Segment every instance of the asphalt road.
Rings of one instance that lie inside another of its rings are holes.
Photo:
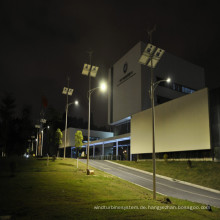
[[[202,204],[214,206],[220,208],[220,193],[210,191],[178,182],[171,180],[165,179],[160,177],[156,177],[156,192],[164,195],[173,197],[190,201],[197,202]],[[90,166],[106,172],[138,185],[146,188],[152,191],[153,187],[152,180],[152,175],[136,170],[131,169],[128,167],[123,167],[117,164],[102,160],[90,160],[89,163]],[[86,160],[79,160],[82,162],[86,163]]]

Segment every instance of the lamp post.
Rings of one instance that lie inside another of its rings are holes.
[[[79,104],[78,100],[74,100],[76,101],[67,104],[66,107],[66,116],[65,131],[65,139],[64,154],[64,159],[65,159],[66,145],[67,130],[67,124],[68,114],[68,110],[69,106],[74,104],[74,105],[78,106],[76,105],[80,105]]]
[[[87,145],[87,175],[91,174],[89,172],[89,151],[90,135],[90,114],[91,98],[91,94],[98,89],[99,89],[103,92],[106,91],[107,87],[105,83],[103,82],[102,82],[99,87],[94,88],[88,91],[89,108],[88,113],[88,137],[87,142],[88,140]]]
[[[47,127],[48,130],[50,127],[51,126],[48,126],[44,128],[43,127],[41,131],[42,135],[42,142],[41,153],[41,157],[42,155],[43,151],[42,153],[43,147],[43,143],[44,131]]]
[[[84,64],[82,74],[88,76],[89,78],[89,84],[88,97],[89,101],[88,106],[88,137],[87,154],[87,175],[89,174],[88,169],[89,153],[89,147],[90,131],[90,102],[91,102],[90,98],[91,94],[96,88],[95,89],[91,89],[91,77],[95,78],[97,74],[99,67],[95,66],[92,66],[91,61],[92,54],[93,52],[91,51],[89,52],[87,53],[89,53],[90,63],[88,64]]]
[[[37,128],[37,132],[36,145],[36,156],[38,156],[38,151],[39,137],[39,130],[41,126],[38,124],[36,125],[35,126],[36,130]]]
[[[68,80],[68,87],[64,87],[62,93],[62,94],[66,95],[67,101],[66,107],[65,109],[66,113],[65,128],[64,147],[64,154],[63,158],[65,159],[66,149],[66,144],[67,128],[67,123],[68,107],[68,96],[72,96],[72,94],[74,90],[75,89],[69,88],[69,77],[67,78]]]
[[[150,44],[149,42],[145,50],[141,56],[139,60],[139,63],[143,65],[146,65],[150,67],[151,75],[150,97],[151,101],[152,113],[152,151],[153,171],[153,199],[156,200],[156,164],[155,145],[155,119],[154,100],[154,91],[160,82],[165,81],[170,82],[170,79],[166,80],[161,80],[157,82],[154,83],[154,78],[153,69],[154,69],[161,58],[165,51],[163,49],[157,48],[155,47],[157,46],[152,45],[152,34],[155,30],[156,28],[155,26],[152,30],[148,31],[148,34],[150,38]]]

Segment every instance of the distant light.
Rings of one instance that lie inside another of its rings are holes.
[[[47,128],[49,129],[50,127],[48,124]]]
[[[77,100],[74,102],[77,107],[79,104],[78,100]]]
[[[166,82],[167,80],[167,83],[169,83],[171,82],[171,78],[167,78]]]

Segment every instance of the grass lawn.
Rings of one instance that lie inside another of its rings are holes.
[[[76,168],[76,161],[71,159],[51,161],[47,167],[47,160],[25,159],[16,159],[16,168],[13,176],[11,175],[10,168],[10,159],[2,159],[0,162],[0,216],[7,215],[12,215],[19,219],[115,219],[203,219],[220,219],[220,209],[212,208],[212,212],[205,210],[201,210],[201,204],[170,198],[172,204],[166,204],[161,202],[165,199],[161,196],[157,195],[157,201],[152,201],[152,193],[145,189],[101,171],[95,170],[95,176],[86,176],[86,165],[79,162],[79,169]]]
[[[220,190],[220,163],[213,162],[209,161],[192,161],[192,168],[188,168],[187,163],[186,161],[167,161],[169,162],[161,161],[156,161],[156,173],[165,176],[173,178],[179,180],[185,181],[203,186],[215,189]],[[117,161],[117,164],[118,163],[129,166],[139,169],[147,171],[152,172],[152,160],[149,160],[145,161],[137,161],[139,162],[131,161]]]

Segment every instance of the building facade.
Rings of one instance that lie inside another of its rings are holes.
[[[168,84],[164,82],[158,85],[155,91],[155,145],[157,158],[163,158],[163,154],[168,154],[168,158],[206,158],[220,160],[220,110],[219,105],[220,95],[219,89],[209,91],[205,86],[205,80],[204,69],[177,57],[165,52],[154,70],[154,82],[166,79],[170,77],[172,81]],[[151,102],[149,94],[150,87],[151,71],[149,67],[142,65],[138,63],[140,57],[146,47],[145,43],[139,42],[120,59],[109,69],[108,80],[108,123],[112,126],[114,133],[103,135],[91,132],[90,153],[90,158],[107,159],[123,159],[128,160],[152,158],[152,129]],[[73,150],[74,143],[69,134],[69,136],[72,142],[67,144]],[[82,134],[87,135],[87,131],[85,129]],[[86,143],[83,148],[86,152]],[[74,132],[68,129],[73,134]]]
[[[86,149],[88,138],[88,130],[84,129],[76,128],[71,128],[71,127],[67,129],[66,149],[66,156],[69,157],[75,157],[75,133],[80,130],[81,132],[82,130],[83,138],[83,145],[81,150],[80,151],[81,154],[84,151],[85,154],[87,154],[87,149]],[[90,130],[90,142],[97,141],[101,139],[104,139],[109,138],[114,136],[115,135],[111,132],[106,132],[100,131]],[[63,152],[65,141],[65,131],[62,131],[63,134],[62,143],[59,147],[59,153],[61,157],[63,156]],[[93,154],[93,147],[90,151],[91,157]],[[95,150],[98,151],[98,148]]]
[[[108,103],[108,123],[116,128],[116,135],[124,132],[129,126],[130,120],[132,115],[147,109],[151,107],[151,103],[149,94],[150,88],[151,72],[149,67],[141,65],[138,61],[146,46],[143,42],[139,42],[111,67],[108,74],[108,86],[109,90]],[[154,70],[154,82],[170,77],[172,81],[169,84],[165,83],[161,83],[157,88],[155,92],[155,105],[163,103],[194,92],[205,87],[205,80],[204,69],[177,57],[176,57],[166,51]],[[121,132],[119,127],[120,127],[124,127]],[[124,123],[129,125],[123,125]],[[131,132],[128,129],[127,132]]]

